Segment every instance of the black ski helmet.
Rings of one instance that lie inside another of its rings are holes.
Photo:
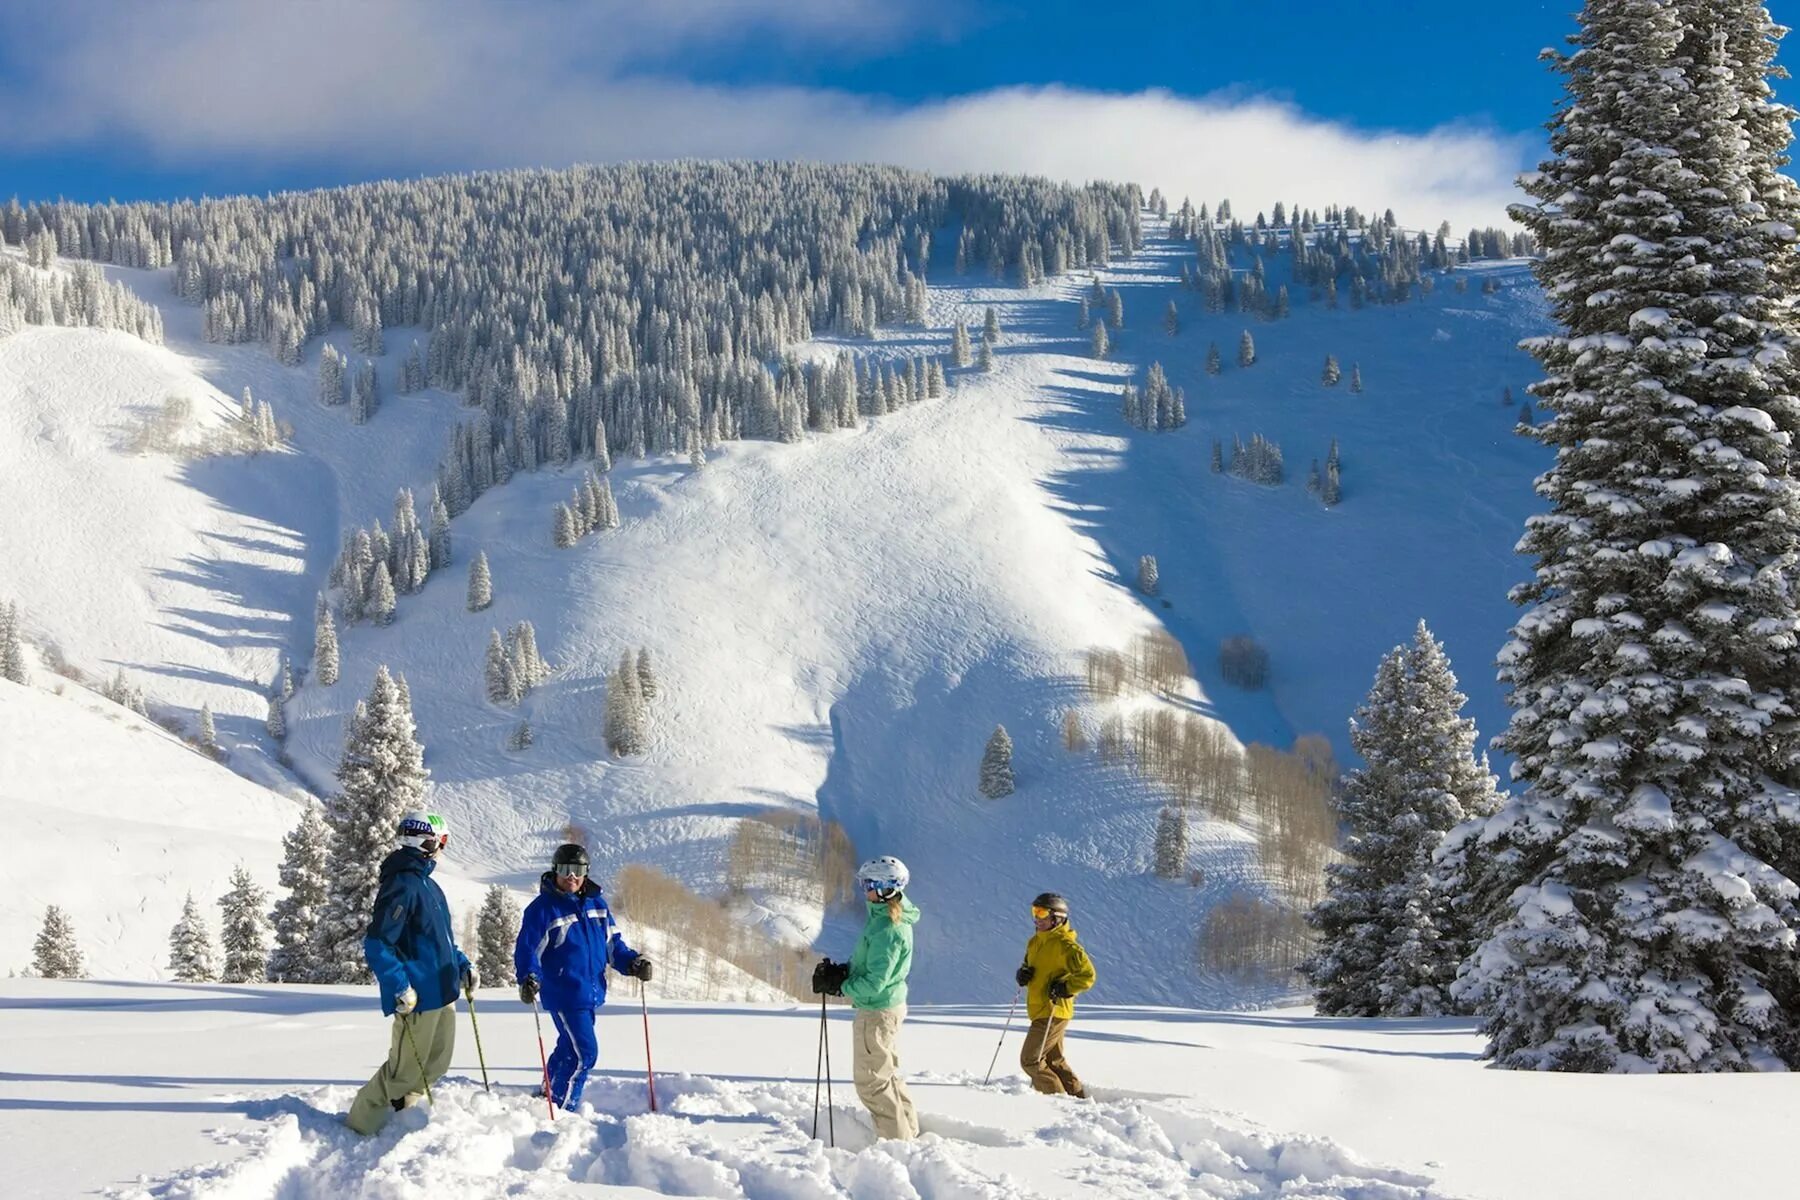
[[[1045,892],[1036,897],[1032,903],[1032,907],[1046,908],[1066,921],[1069,915],[1069,906],[1066,900],[1062,895],[1052,892]]]
[[[552,869],[567,865],[578,865],[585,871],[590,865],[589,855],[583,846],[573,843],[566,843],[559,846],[553,854]]]

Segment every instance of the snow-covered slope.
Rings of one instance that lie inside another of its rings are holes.
[[[1438,293],[1401,307],[1328,312],[1299,298],[1291,320],[1254,326],[1262,361],[1211,380],[1199,367],[1213,339],[1230,363],[1243,316],[1207,317],[1175,281],[1180,248],[1153,240],[1104,279],[1124,292],[1127,318],[1111,363],[1094,362],[1073,319],[1084,276],[1034,287],[934,286],[929,329],[802,348],[811,357],[943,352],[950,323],[996,306],[1004,329],[994,373],[964,373],[952,395],[797,445],[729,443],[698,472],[684,460],[618,463],[611,476],[626,524],[565,551],[551,546],[550,506],[566,498],[581,468],[520,475],[454,522],[455,564],[402,604],[393,626],[346,629],[342,683],[304,686],[288,710],[293,758],[311,785],[329,788],[347,715],[381,662],[407,674],[441,805],[459,833],[445,879],[468,895],[492,879],[527,889],[568,821],[592,829],[602,872],[646,860],[711,893],[722,889],[732,819],[768,807],[813,811],[845,825],[861,854],[897,853],[913,864],[922,909],[917,994],[928,1001],[1003,996],[1025,935],[1024,902],[1047,886],[1070,893],[1110,999],[1229,1003],[1246,998],[1192,967],[1193,938],[1209,904],[1259,879],[1249,838],[1234,827],[1199,825],[1191,861],[1207,881],[1200,889],[1152,880],[1147,870],[1158,795],[1118,770],[1060,749],[1060,712],[1081,704],[1080,654],[1165,624],[1184,641],[1200,679],[1189,701],[1249,741],[1319,729],[1337,739],[1380,654],[1424,615],[1451,646],[1486,733],[1500,710],[1484,665],[1511,618],[1503,593],[1521,567],[1511,554],[1541,451],[1514,437],[1498,394],[1529,376],[1513,343],[1542,319],[1522,269],[1506,267],[1499,295]],[[389,515],[397,486],[417,488],[422,509],[446,431],[464,412],[442,393],[388,398],[367,427],[314,399],[315,343],[299,371],[278,366],[261,348],[203,344],[196,309],[165,302],[168,350],[88,331],[31,331],[0,343],[10,493],[0,533],[33,547],[30,568],[0,586],[22,600],[33,633],[97,674],[138,663],[153,694],[190,711],[211,702],[235,766],[261,775],[263,690],[284,650],[305,663],[313,602],[343,529]],[[105,431],[181,389],[214,421],[247,386],[295,430],[283,453],[185,463],[127,455]],[[1295,484],[1273,491],[1207,472],[1211,439],[1259,432],[1283,441],[1291,476],[1341,438],[1346,501],[1327,511]],[[604,674],[627,647],[649,647],[663,684],[645,756],[609,760],[600,735]],[[490,631],[530,619],[556,672],[514,711],[486,703],[481,668]],[[1167,435],[1131,432],[1117,414],[1117,385],[1154,358],[1188,391],[1189,427]],[[1218,638],[1244,631],[1266,643],[1276,666],[1271,691],[1236,693],[1217,679]],[[995,803],[974,788],[981,746],[997,722],[1012,731],[1019,792]],[[770,904],[764,916],[841,956],[854,928],[802,906]],[[464,612],[465,569],[476,548],[493,564],[494,607]],[[1367,394],[1318,386],[1325,351],[1362,364]],[[1124,585],[1144,552],[1159,556],[1164,597],[1151,608]],[[59,539],[41,535],[62,491],[95,498]],[[167,274],[112,270],[147,298],[167,296]],[[529,751],[503,748],[521,717],[537,736]],[[412,334],[388,330],[387,380]],[[1185,323],[1173,338],[1159,324],[1171,295]]]
[[[190,889],[217,925],[216,899],[228,889],[228,878],[238,862],[247,865],[265,887],[274,885],[280,838],[298,817],[296,802],[248,781],[201,755],[155,724],[68,682],[57,691],[0,681],[0,725],[5,769],[0,770],[0,914],[0,965],[13,972],[27,965],[46,904],[58,904],[70,915],[90,974],[99,978],[161,977],[168,959],[168,936]]]
[[[1482,1042],[1467,1022],[1319,1020],[1297,1010],[1246,1014],[1084,1005],[1066,1051],[1097,1099],[1088,1103],[1033,1094],[1017,1070],[1018,1024],[1006,1036],[992,1084],[981,1083],[1005,1021],[1003,1009],[914,1006],[902,1034],[903,1057],[925,1135],[918,1143],[875,1143],[848,1081],[849,1014],[830,1020],[835,1103],[812,1141],[817,1008],[650,1004],[659,1112],[647,1112],[643,1021],[636,1004],[608,1004],[599,1018],[601,1061],[583,1111],[555,1118],[526,1093],[540,1074],[531,1016],[507,992],[485,991],[479,1001],[482,1043],[496,1094],[484,1094],[470,1024],[460,1016],[455,1056],[431,1103],[399,1115],[374,1139],[353,1136],[335,1118],[384,1051],[388,1034],[366,990],[79,983],[1,981],[0,1151],[9,1196],[33,1200],[87,1193],[209,1200],[677,1195],[911,1200],[915,1197],[1331,1197],[1343,1200],[1693,1200],[1732,1200],[1788,1194],[1792,1085],[1784,1076],[1625,1078],[1484,1070],[1473,1058]]]

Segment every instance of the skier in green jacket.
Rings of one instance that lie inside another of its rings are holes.
[[[868,904],[868,917],[849,964],[824,959],[814,971],[814,992],[847,997],[855,1007],[853,1064],[856,1091],[871,1114],[879,1138],[911,1139],[919,1136],[916,1108],[900,1075],[897,1036],[906,1012],[907,978],[912,963],[913,929],[920,912],[903,894],[909,882],[909,871],[899,859],[885,855],[862,864],[858,871]]]

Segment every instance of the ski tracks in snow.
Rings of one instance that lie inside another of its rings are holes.
[[[434,1102],[397,1114],[382,1134],[364,1140],[340,1123],[353,1091],[340,1086],[246,1102],[248,1122],[212,1133],[237,1156],[108,1193],[123,1200],[399,1200],[582,1195],[619,1188],[642,1193],[764,1200],[1002,1200],[1095,1195],[1233,1200],[1271,1196],[1355,1200],[1442,1200],[1427,1177],[1368,1165],[1326,1138],[1275,1135],[1189,1101],[1124,1096],[1084,1102],[1036,1096],[1021,1079],[984,1087],[968,1077],[925,1075],[912,1080],[921,1103],[942,1102],[952,1113],[924,1112],[922,1137],[914,1142],[878,1141],[845,1083],[833,1108],[838,1146],[811,1139],[813,1089],[804,1083],[677,1076],[659,1080],[662,1112],[646,1112],[643,1087],[632,1079],[595,1078],[581,1109],[549,1121],[542,1101],[512,1087],[489,1095],[469,1080],[447,1078],[435,1089]]]

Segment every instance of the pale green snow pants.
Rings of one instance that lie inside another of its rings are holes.
[[[871,1114],[877,1135],[882,1138],[913,1139],[919,1136],[919,1125],[915,1107],[899,1071],[897,1036],[906,1012],[905,1005],[883,1010],[857,1010],[853,1022],[853,1067],[856,1092]]]
[[[358,1092],[346,1118],[348,1126],[360,1134],[371,1135],[378,1132],[395,1112],[420,1100],[428,1082],[436,1082],[448,1068],[454,1048],[456,1011],[453,1003],[432,1011],[393,1017],[390,1050],[386,1061]]]

